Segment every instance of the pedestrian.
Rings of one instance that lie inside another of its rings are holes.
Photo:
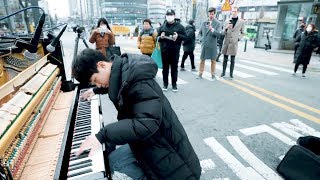
[[[105,18],[100,18],[98,21],[97,28],[93,30],[89,39],[90,44],[91,43],[95,43],[96,45],[96,49],[99,50],[106,56],[106,48],[110,46],[111,45],[115,44],[115,38],[107,21]]]
[[[299,66],[299,65],[303,64],[302,77],[305,78],[305,74],[306,70],[311,58],[313,50],[317,47],[318,47],[318,32],[316,29],[314,24],[309,24],[306,29],[306,31],[301,33],[301,34],[296,40],[297,44],[298,42],[298,47],[296,52],[294,56],[294,64],[295,62],[294,72],[292,75],[292,76],[296,76],[296,72]]]
[[[195,26],[195,22],[192,18],[191,21],[190,19],[187,26],[186,24],[185,30],[186,28],[186,33],[188,37],[188,39],[184,41],[183,42],[183,49],[184,53],[182,58],[181,65],[180,64],[181,69],[179,70],[183,71],[185,70],[184,65],[184,63],[188,56],[189,56],[191,64],[191,71],[196,71],[196,68],[194,64],[194,59],[195,41],[195,33],[196,29]]]
[[[300,24],[299,28],[296,30],[293,36],[293,37],[295,44],[294,55],[296,52],[298,47],[298,43],[297,40],[301,35],[302,32],[304,32],[306,27],[304,26],[306,26],[305,22],[302,21]]]
[[[140,48],[141,53],[146,55],[151,56],[152,53],[155,47],[157,35],[157,33],[153,28],[151,24],[151,20],[149,19],[145,19],[143,22],[143,28],[139,34],[138,36],[137,45],[139,50]]]
[[[177,92],[178,90],[177,86],[178,70],[178,65],[180,53],[180,50],[182,41],[184,41],[188,39],[184,26],[182,26],[179,22],[175,20],[175,11],[172,9],[168,9],[166,12],[166,19],[162,26],[159,29],[158,36],[160,36],[160,40],[159,38],[161,52],[163,67],[162,73],[163,75],[163,90],[166,91],[168,90],[168,82],[169,68],[171,68],[171,73],[172,91]]]
[[[198,180],[200,177],[201,169],[199,160],[192,146],[184,129],[170,103],[164,94],[155,79],[158,69],[156,63],[149,57],[145,55],[133,54],[123,54],[120,56],[115,55],[112,60],[106,59],[99,51],[87,48],[83,50],[72,63],[72,75],[81,83],[91,83],[97,86],[86,91],[81,98],[89,100],[97,93],[108,93],[108,96],[115,106],[118,112],[118,121],[113,123],[108,124],[96,134],[88,136],[81,146],[76,154],[78,157],[85,149],[90,149],[89,157],[103,144],[109,143],[122,146],[110,153],[109,158],[111,170],[125,174],[133,179],[155,179],[178,180],[183,179]]]
[[[219,50],[217,58],[216,57],[216,62],[220,62],[219,59],[220,55],[221,57],[221,52],[223,44],[224,39],[224,35],[225,34],[221,33],[217,40],[218,46],[219,46]]]
[[[223,64],[223,71],[221,75],[221,77],[225,77],[226,67],[227,69],[228,56],[231,56],[230,74],[230,78],[232,81],[233,77],[233,74],[235,62],[235,56],[237,55],[238,43],[242,38],[244,34],[244,24],[245,24],[244,20],[240,19],[238,16],[239,8],[235,6],[233,7],[232,8],[232,15],[231,19],[227,19],[224,24],[224,31],[225,37],[223,42],[222,51],[221,53],[224,55]]]
[[[208,19],[202,22],[200,27],[199,34],[201,41],[201,49],[200,60],[199,73],[197,78],[202,78],[202,75],[204,70],[205,64],[205,60],[210,58],[211,62],[211,75],[212,79],[216,79],[215,74],[216,63],[217,51],[217,39],[220,35],[221,23],[216,19],[215,18],[216,9],[212,7],[211,6],[208,10]]]

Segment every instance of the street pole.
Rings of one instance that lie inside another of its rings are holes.
[[[80,10],[81,22],[81,26],[83,26],[83,21],[82,8],[82,0],[80,0]]]
[[[196,0],[192,0],[193,9],[192,14],[192,19],[194,19],[195,21],[196,17]]]

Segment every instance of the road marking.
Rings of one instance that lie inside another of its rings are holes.
[[[288,137],[281,133],[266,125],[261,125],[257,126],[248,128],[240,129],[239,131],[243,133],[244,135],[248,136],[256,134],[264,133],[268,133],[288,145],[291,146],[296,144],[295,141],[292,140]]]
[[[253,85],[240,80],[234,80],[234,81],[246,86],[250,87],[251,88],[264,93],[286,102],[297,106],[308,110],[315,113],[320,114],[320,110],[307,105],[301,103],[290,99],[282,96],[273,92],[267,90]]]
[[[188,82],[183,80],[178,77],[177,79],[177,83],[178,85],[187,84]],[[163,77],[162,74],[162,69],[158,69],[157,75],[160,79],[161,77],[161,81]],[[169,82],[169,84],[173,84],[171,82],[171,74],[170,72],[168,76]]]
[[[207,160],[202,160],[200,163],[202,171],[202,173],[205,173],[205,171],[214,169],[216,166],[214,162],[213,163],[212,159],[205,159]]]
[[[313,136],[320,137],[320,132],[319,132],[307,125],[303,123],[297,119],[294,119],[290,120],[291,123],[301,128],[302,128],[303,133],[304,132],[308,132],[307,133]]]
[[[232,146],[243,159],[248,162],[250,166],[251,166],[260,174],[265,178],[268,180],[282,179],[284,178],[282,178],[270,168],[265,164],[251,152],[250,151],[242,142],[238,136],[227,136],[227,138],[229,142]]]
[[[250,167],[246,167],[242,164],[228,151],[213,137],[209,137],[209,138],[204,139],[204,142],[221,158],[236,175],[241,179],[246,180],[244,179],[250,180],[254,179],[257,180],[261,180],[265,179],[252,168]]]
[[[249,70],[258,72],[263,74],[270,75],[280,75],[277,73],[273,72],[265,70],[264,70],[257,68],[244,65],[238,63],[234,65],[237,67],[240,67],[245,69],[249,69]]]
[[[255,65],[259,66],[273,69],[285,72],[293,73],[293,70],[291,70],[284,68],[279,67],[271,65],[268,65],[264,64],[251,61],[245,60],[240,60],[240,62],[242,62]]]
[[[233,74],[242,78],[247,78],[256,77],[253,75],[249,74],[236,70],[235,71],[234,69]],[[206,66],[211,67],[211,62],[209,61],[207,61]],[[216,66],[216,69],[218,69],[222,71],[223,67],[222,69],[222,66]],[[229,68],[226,69],[226,74],[229,74]]]
[[[292,137],[296,138],[297,139],[303,135],[293,130],[295,128],[289,126],[293,126],[285,122],[280,122],[282,123],[272,123],[271,125],[276,128],[284,132]]]
[[[278,102],[272,99],[257,93],[251,90],[234,83],[230,81],[225,80],[221,80],[219,81],[229,85],[241,90],[264,101],[272,104],[295,114],[301,117],[308,119],[317,123],[320,124],[320,119],[316,117],[293,108],[284,104]]]

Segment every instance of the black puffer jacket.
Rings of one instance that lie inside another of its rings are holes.
[[[173,36],[173,35],[175,31],[178,35],[178,38],[174,41],[163,38],[159,38],[160,45],[162,53],[163,52],[172,50],[176,50],[178,53],[180,50],[182,41],[184,41],[188,39],[185,28],[177,21],[176,20],[173,24],[169,24],[166,20],[163,25],[159,28],[158,32],[158,36],[162,36],[161,35],[163,31],[165,34],[165,36]]]
[[[188,37],[188,39],[183,42],[183,51],[190,52],[194,51],[195,47],[195,32],[196,30],[194,26],[188,24],[187,26],[186,24],[185,30],[186,28],[186,33]]]
[[[142,168],[147,176],[148,180],[159,179],[173,180],[200,179],[201,169],[198,157],[196,155],[184,129],[166,97],[164,96],[160,87],[154,79],[157,72],[157,66],[151,58],[145,55],[122,54],[121,57],[116,56],[112,65],[109,90],[109,97],[116,107],[118,111],[118,122],[105,126],[96,136],[100,142],[110,142],[119,145],[129,143],[130,146],[139,164]]]
[[[307,65],[309,64],[312,54],[314,48],[318,47],[318,33],[317,31],[313,31],[309,33],[305,32],[302,32],[300,36],[296,39],[296,42],[298,42],[298,47],[296,52],[294,56],[294,63],[299,63]]]

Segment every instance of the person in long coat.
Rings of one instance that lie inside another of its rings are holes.
[[[235,61],[235,56],[237,55],[238,45],[238,41],[243,38],[244,32],[244,27],[245,23],[244,20],[240,19],[238,16],[238,7],[233,7],[232,10],[232,17],[231,19],[227,19],[224,24],[224,31],[225,37],[224,39],[221,53],[224,55],[223,64],[223,71],[221,75],[221,77],[225,77],[225,74],[228,60],[228,56],[231,56],[230,75],[230,79],[233,79],[233,73]]]
[[[203,70],[204,72],[205,60],[210,58],[211,62],[211,71],[212,79],[215,79],[216,58],[217,56],[217,39],[220,35],[221,23],[216,19],[215,18],[216,9],[212,7],[211,6],[208,10],[208,20],[203,21],[200,28],[199,32],[199,36],[201,36],[201,51],[200,60],[199,73],[198,78],[202,78]]]
[[[181,67],[181,71],[184,71],[184,63],[188,56],[190,57],[191,67],[192,68],[191,71],[196,71],[196,68],[194,63],[194,59],[195,41],[195,33],[196,29],[194,23],[196,22],[192,19],[190,20],[189,21],[187,26],[186,24],[185,30],[186,28],[186,33],[188,37],[188,39],[183,42],[183,49],[184,53],[182,59],[180,67]]]
[[[297,50],[294,57],[294,64],[295,62],[294,72],[292,75],[292,76],[296,76],[296,72],[300,64],[304,65],[303,66],[302,75],[303,79],[305,77],[305,73],[307,69],[307,67],[310,61],[313,50],[314,49],[317,47],[318,47],[318,33],[316,29],[314,24],[309,24],[306,29],[306,31],[301,34],[296,40],[297,43],[298,41],[298,45]]]

